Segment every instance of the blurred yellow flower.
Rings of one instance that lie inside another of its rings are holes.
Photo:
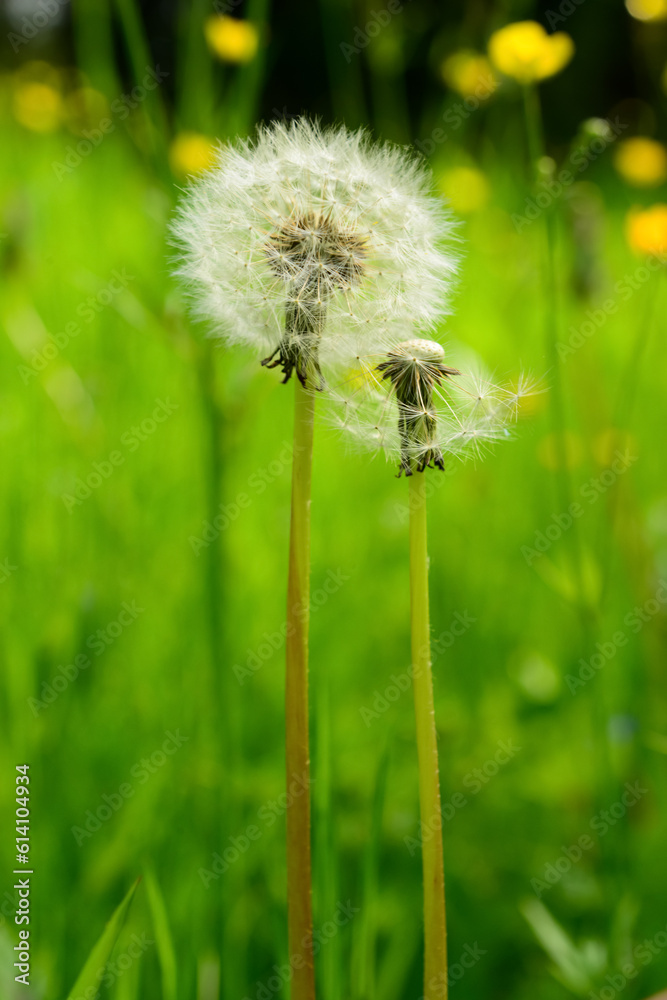
[[[634,137],[623,141],[619,144],[614,156],[614,166],[619,173],[628,183],[641,187],[651,187],[661,184],[667,177],[667,150],[663,144],[652,139],[641,137]]]
[[[619,455],[636,455],[638,446],[636,438],[627,431],[612,427],[609,427],[595,437],[592,444],[593,455],[598,465],[604,468],[610,466]]]
[[[471,50],[461,50],[445,59],[441,66],[441,72],[444,82],[463,96],[487,96],[496,89],[498,82],[489,60],[483,55]]]
[[[625,6],[629,13],[635,18],[642,21],[650,21],[661,20],[667,18],[667,0],[625,0]]]
[[[564,431],[561,435],[549,434],[542,438],[538,445],[537,452],[539,462],[550,471],[554,471],[564,467],[569,470],[573,470],[580,466],[584,457],[584,447],[581,437],[570,431]]]
[[[38,82],[19,83],[13,90],[12,109],[15,119],[26,128],[39,133],[47,133],[55,131],[60,127],[63,116],[63,104],[60,93],[53,87],[47,84]]]
[[[483,172],[474,167],[460,166],[447,170],[440,178],[440,186],[455,212],[464,215],[470,214],[485,206],[489,199],[490,189],[487,179]]]
[[[206,39],[211,50],[222,60],[233,63],[246,63],[252,60],[256,54],[259,42],[259,34],[256,26],[251,22],[234,18],[224,15],[217,15],[207,18],[204,29]]]
[[[212,167],[215,161],[215,143],[207,136],[192,132],[183,132],[176,136],[172,142],[169,151],[169,158],[171,169],[175,175],[184,178],[190,175],[197,174]]]
[[[635,252],[660,256],[667,256],[667,205],[658,203],[645,210],[634,210],[629,213],[626,219],[626,235],[629,245]]]
[[[524,84],[542,80],[555,75],[569,63],[574,53],[574,45],[570,36],[563,32],[548,35],[545,30],[539,23],[532,21],[523,21],[508,25],[497,31],[491,36],[488,47],[491,60],[498,70]]]

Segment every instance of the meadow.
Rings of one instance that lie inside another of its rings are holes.
[[[249,133],[271,95],[262,96],[279,24],[249,59],[206,53],[203,6],[195,3],[181,32],[183,60],[165,85],[146,74],[156,63],[132,3],[117,4],[126,60],[115,63],[94,5],[75,5],[75,56],[31,40],[7,64],[0,82],[0,265],[0,433],[1,781],[0,999],[66,997],[110,916],[138,877],[143,876],[105,974],[102,995],[124,1000],[267,1000],[289,994],[285,906],[283,715],[286,561],[289,525],[292,393],[250,355],[225,351],[189,313],[172,271],[168,225],[199,138]],[[400,101],[401,70],[392,68],[400,14],[363,48],[351,29],[332,35],[360,48],[332,76],[332,115],[423,149],[461,221],[463,261],[452,314],[437,336],[473,348],[500,378],[530,370],[545,389],[528,402],[512,436],[478,459],[429,472],[431,620],[443,806],[451,987],[454,999],[645,998],[667,987],[665,646],[667,595],[667,497],[662,463],[666,353],[664,264],[628,241],[628,212],[665,200],[665,175],[652,186],[634,186],[616,165],[616,150],[638,127],[613,129],[613,110],[601,102],[597,124],[545,138],[550,157],[534,182],[520,90],[511,80],[475,94],[434,78],[419,123]],[[421,864],[407,601],[407,484],[384,459],[353,453],[324,419],[317,424],[313,492],[311,676],[314,894],[320,1000],[402,1000],[422,997]],[[27,762],[31,780],[31,986],[14,984],[14,768]],[[378,96],[372,116],[355,104],[354,76],[363,61]],[[642,96],[664,128],[665,94],[658,81]],[[544,281],[544,233],[551,239],[553,287]],[[269,25],[270,12],[257,2],[245,12],[250,22]],[[573,60],[593,60],[593,40]]]

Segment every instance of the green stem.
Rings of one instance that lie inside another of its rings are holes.
[[[288,805],[286,814],[287,836],[288,934],[289,959],[294,971],[291,993],[292,1000],[314,1000],[315,995],[312,926],[310,815],[310,779],[308,705],[308,642],[309,618],[311,473],[313,445],[314,397],[295,379],[295,405],[287,621],[285,710],[286,716],[286,770]]]
[[[553,206],[549,205],[543,211],[543,218],[539,224],[542,293],[540,298],[544,304],[544,324],[545,352],[552,380],[551,391],[551,424],[557,467],[555,475],[556,492],[561,511],[567,511],[573,501],[573,494],[566,440],[567,410],[562,365],[558,350],[558,301],[556,271],[556,220]],[[539,162],[545,156],[544,133],[539,95],[536,86],[526,85],[523,89],[525,118],[531,169],[531,180],[536,192],[539,178]],[[577,609],[584,636],[588,636],[596,617],[597,609],[592,606],[585,575],[584,556],[579,527],[574,521],[569,532],[571,568],[577,587]]]
[[[410,530],[411,640],[419,772],[420,812],[423,836],[422,849],[424,891],[424,994],[425,1000],[447,1000],[446,926],[441,808],[436,728],[431,664],[428,583],[427,518],[424,474],[415,474],[409,479]]]

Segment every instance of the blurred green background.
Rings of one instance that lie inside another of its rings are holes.
[[[2,609],[0,997],[65,998],[109,917],[138,875],[144,874],[101,993],[119,1000],[263,1000],[288,994],[285,908],[282,687],[292,392],[248,356],[226,353],[189,319],[170,269],[167,228],[180,185],[209,162],[212,141],[253,131],[254,123],[308,112],[414,146],[429,157],[439,189],[461,217],[466,254],[454,313],[440,334],[476,349],[500,376],[538,373],[548,390],[529,405],[514,439],[480,461],[429,474],[432,620],[443,801],[452,996],[466,998],[646,997],[667,986],[666,723],[667,491],[664,472],[665,293],[662,269],[643,260],[627,214],[665,201],[666,10],[659,0],[500,3],[366,5],[345,0],[271,9],[267,0],[135,7],[132,0],[15,0],[5,6],[0,87],[0,352],[0,605]],[[412,697],[402,680],[409,665],[406,485],[385,462],[352,455],[324,425],[317,433],[313,506],[312,708],[315,900],[320,998],[416,1000],[422,995],[421,873]],[[519,84],[492,71],[485,52],[492,31],[526,17],[573,36],[576,54],[562,72],[540,85],[546,145],[535,188]],[[32,811],[31,987],[13,984],[14,767],[30,763]],[[540,262],[547,227],[554,252],[552,289]]]

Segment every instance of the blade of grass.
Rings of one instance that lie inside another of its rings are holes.
[[[371,824],[362,864],[362,913],[360,919],[360,930],[355,942],[356,947],[353,959],[353,995],[360,1000],[370,1000],[377,995],[375,962],[376,958],[378,878],[382,820],[385,800],[390,753],[387,739],[378,764],[372,805]]]
[[[254,58],[237,69],[226,96],[224,115],[224,132],[228,135],[240,135],[247,134],[257,117],[259,99],[265,76],[267,47],[261,44]],[[266,30],[269,18],[269,0],[249,0],[245,15],[249,21],[256,25],[261,37]]]
[[[144,29],[140,13],[134,0],[116,0],[120,23],[123,32],[136,86],[142,86],[142,81],[150,70],[156,69]],[[141,103],[142,114],[144,118],[152,153],[156,158],[159,167],[166,171],[166,152],[169,140],[169,125],[160,90],[162,85],[159,81],[152,89],[145,87],[145,95]]]
[[[335,827],[332,797],[331,706],[331,695],[329,678],[325,676],[320,679],[317,702],[316,759],[316,771],[318,779],[314,786],[313,802],[315,815],[314,838],[318,874],[317,881],[317,925],[322,926],[335,910],[337,898],[337,877]],[[340,952],[340,935],[335,935],[322,950],[319,968],[320,995],[326,1000],[336,1000],[343,992],[340,973],[342,966]]]
[[[86,74],[92,85],[109,96],[116,94],[120,91],[113,50],[113,34],[111,28],[110,0],[72,0],[72,16],[77,66]]]
[[[161,971],[163,1000],[177,1000],[177,967],[175,951],[171,934],[166,906],[159,884],[152,868],[147,868],[145,873],[147,892]]]
[[[97,995],[99,985],[116,942],[124,924],[137,887],[141,879],[137,879],[113,914],[90,954],[80,974],[68,995],[68,1000],[82,1000],[82,998]]]

